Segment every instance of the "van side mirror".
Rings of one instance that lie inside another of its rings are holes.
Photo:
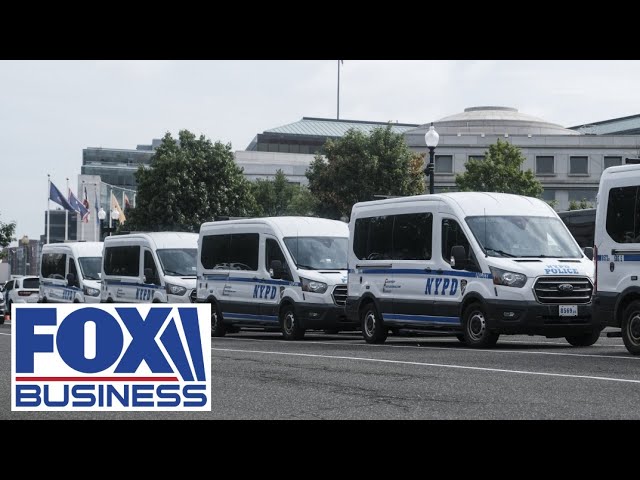
[[[66,276],[67,285],[70,286],[75,286],[76,282],[76,278],[74,274],[72,273],[68,273]]]
[[[281,261],[279,260],[272,260],[270,266],[270,274],[272,278],[277,279],[281,279],[284,275],[284,269]]]
[[[145,268],[144,271],[144,280],[143,278],[144,283],[153,283],[154,279],[153,270],[150,268]]]
[[[593,247],[584,247],[583,250],[584,254],[589,260],[593,260],[594,254],[593,256],[594,252]]]
[[[451,267],[455,270],[463,270],[467,267],[467,263],[466,252],[464,246],[457,245],[452,247],[451,252]]]

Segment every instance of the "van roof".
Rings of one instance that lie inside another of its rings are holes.
[[[64,243],[51,243],[43,245],[42,249],[42,253],[61,253],[71,251],[75,257],[101,257],[103,249],[103,242],[66,242]]]
[[[448,193],[420,195],[357,203],[353,206],[352,217],[359,211],[365,211],[371,207],[416,202],[434,202],[441,201],[456,211],[464,217],[469,216],[496,215],[558,216],[549,204],[539,199],[519,195],[491,192],[453,192]]]
[[[121,244],[125,244],[131,241],[147,241],[157,249],[170,248],[185,248],[185,245],[193,245],[193,248],[197,248],[198,233],[185,232],[148,232],[146,233],[140,233],[112,236],[105,238],[105,247],[112,243]]]
[[[285,216],[279,217],[269,217],[210,222],[202,224],[200,230],[201,234],[223,228],[235,225],[266,225],[279,232],[284,237],[328,236],[337,237],[349,237],[348,224],[341,221],[315,217]]]
[[[618,176],[632,172],[640,172],[640,164],[626,164],[624,165],[609,167],[603,170],[601,177],[601,181],[609,177],[614,176]]]

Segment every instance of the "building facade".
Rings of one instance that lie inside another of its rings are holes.
[[[39,275],[40,267],[40,261],[42,245],[42,241],[35,239],[30,239],[24,237],[18,241],[18,245],[6,248],[7,256],[6,260],[10,265],[10,269],[11,275]]]

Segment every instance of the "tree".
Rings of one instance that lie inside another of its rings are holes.
[[[520,148],[498,138],[497,143],[490,146],[483,159],[473,158],[469,159],[464,173],[456,175],[456,185],[460,191],[477,191],[509,193],[534,197],[540,197],[543,191],[542,184],[535,177],[531,170],[521,171],[521,166],[525,160]]]
[[[314,214],[315,208],[315,201],[307,188],[303,186],[290,184],[282,170],[277,170],[274,180],[263,180],[259,179],[251,183],[251,190],[256,202],[255,216],[273,216],[292,215],[309,216]]]
[[[14,237],[16,225],[15,221],[7,223],[0,221],[0,259],[6,258],[6,252],[3,250],[15,239]]]
[[[328,140],[325,144],[326,160],[321,156],[316,156],[306,174],[309,181],[309,189],[317,201],[317,212],[320,216],[337,219],[350,215],[353,204],[374,199],[374,195],[395,196],[404,196],[424,193],[423,155],[411,152],[408,147],[402,134],[393,133],[390,126],[374,129],[369,135],[351,129],[339,140]]]
[[[575,210],[593,208],[593,205],[590,203],[584,198],[579,202],[574,200],[570,201],[569,208],[570,211]]]
[[[177,141],[168,133],[164,136],[151,161],[151,168],[140,167],[136,173],[138,188],[136,199],[136,207],[131,209],[123,226],[123,230],[190,231],[197,232],[202,223],[213,220],[215,216],[246,216],[255,210],[255,201],[251,193],[250,183],[243,175],[242,169],[236,165],[230,144],[214,143],[202,136],[198,138],[187,130],[181,130]]]

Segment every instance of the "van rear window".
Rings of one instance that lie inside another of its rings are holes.
[[[640,243],[640,206],[638,200],[638,186],[624,187],[612,188],[609,192],[606,223],[606,228],[607,232],[614,241],[618,243]]]

